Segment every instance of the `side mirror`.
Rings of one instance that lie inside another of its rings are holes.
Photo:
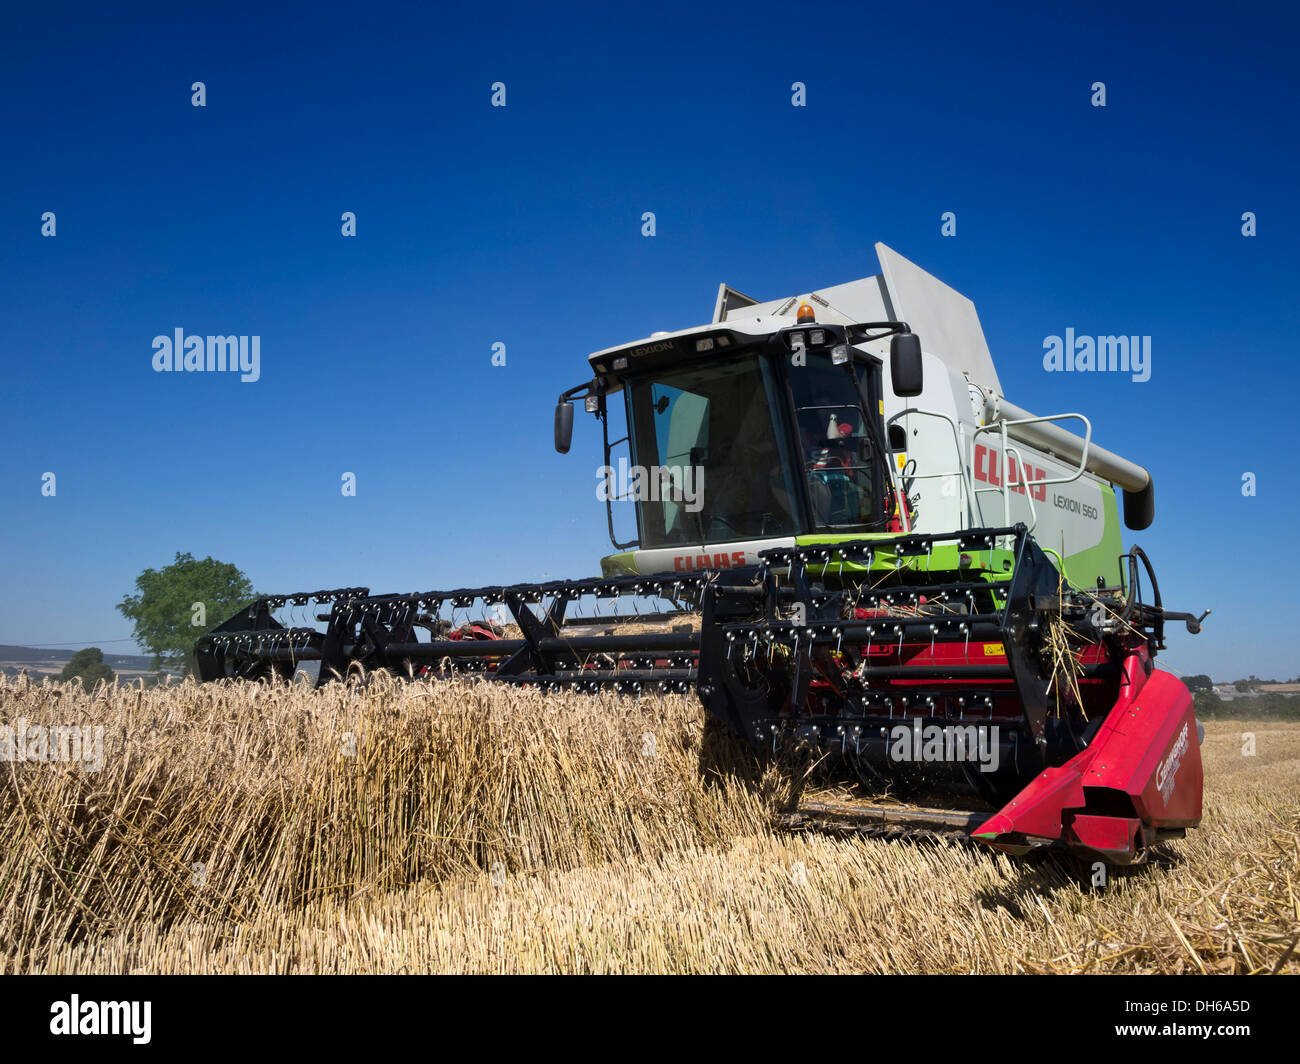
[[[909,332],[894,334],[891,340],[890,351],[890,372],[894,394],[900,397],[911,397],[921,394],[923,387],[922,355],[920,341],[916,334]]]
[[[556,451],[561,454],[567,454],[571,445],[574,417],[574,408],[572,403],[568,401],[561,401],[556,405],[554,424],[554,443]]]

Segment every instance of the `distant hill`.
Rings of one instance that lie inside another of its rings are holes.
[[[53,649],[7,645],[0,645],[0,672],[9,675],[16,675],[26,669],[30,675],[59,675],[78,648]],[[137,677],[155,675],[151,656],[116,654],[104,651],[104,661],[121,679],[133,679]]]

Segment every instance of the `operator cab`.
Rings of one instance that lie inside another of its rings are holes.
[[[607,468],[615,468],[610,446],[629,445],[632,477],[621,485],[636,504],[637,539],[623,544],[610,534],[616,548],[658,549],[782,540],[809,534],[841,535],[901,530],[889,451],[884,435],[881,361],[861,348],[868,342],[891,336],[891,359],[913,351],[919,365],[920,349],[905,323],[819,325],[810,304],[799,307],[796,325],[771,332],[747,332],[739,324],[665,334],[591,356],[595,379],[562,395],[556,418],[556,447],[567,452],[573,419],[569,400],[582,394],[587,410],[602,420]],[[628,436],[610,445],[606,415],[607,400],[623,391]],[[608,491],[607,507],[621,495]]]

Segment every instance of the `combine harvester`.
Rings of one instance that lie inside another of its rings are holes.
[[[1202,796],[1201,735],[1187,688],[1152,663],[1170,620],[1198,633],[1201,617],[1165,610],[1149,560],[1138,547],[1123,551],[1115,488],[1121,489],[1126,526],[1145,530],[1154,519],[1153,482],[1145,468],[1093,444],[1089,420],[1077,412],[1038,417],[1005,399],[972,302],[889,249],[877,244],[881,275],[764,304],[721,285],[712,324],[651,337],[590,355],[592,380],[562,393],[555,417],[556,450],[569,451],[576,399],[599,420],[604,436],[609,532],[617,552],[603,559],[601,578],[387,595],[351,588],[261,598],[198,642],[200,678],[288,679],[301,662],[320,661],[319,683],[374,669],[428,678],[478,674],[499,682],[588,691],[695,691],[706,709],[746,740],[769,750],[788,739],[809,742],[847,763],[867,784],[965,783],[995,810],[994,814],[872,808],[868,819],[957,830],[1012,854],[1050,845],[1122,865],[1200,822]],[[613,502],[633,498],[639,535],[629,544],[616,539]],[[611,444],[607,405],[622,392],[627,435]],[[282,610],[326,625],[278,621]],[[508,610],[518,633],[501,628]]]

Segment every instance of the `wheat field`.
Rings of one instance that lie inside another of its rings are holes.
[[[93,773],[69,763],[0,761],[0,973],[793,972],[1300,972],[1300,724],[1221,722],[1207,724],[1205,817],[1201,828],[1101,887],[1083,884],[1075,869],[1048,858],[1018,859],[947,840],[893,841],[782,832],[776,817],[819,781],[800,764],[759,765],[710,725],[694,698],[555,695],[476,682],[401,683],[376,675],[364,686],[179,685],[145,690],[0,678],[0,724],[101,726],[103,767]]]

